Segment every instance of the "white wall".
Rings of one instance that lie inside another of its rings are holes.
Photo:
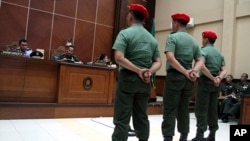
[[[165,69],[165,65],[166,59],[164,52],[165,44],[167,37],[171,31],[170,25],[171,21],[171,14],[178,12],[184,12],[188,14],[194,18],[195,24],[194,28],[189,28],[188,32],[196,38],[198,43],[201,45],[201,35],[202,31],[208,29],[216,31],[218,35],[218,38],[215,44],[216,47],[221,50],[225,57],[226,61],[226,66],[228,73],[232,74],[236,78],[240,77],[241,73],[245,72],[250,75],[250,62],[247,66],[248,55],[250,55],[250,45],[247,40],[250,40],[250,0],[211,0],[207,1],[197,0],[156,0],[155,22],[156,30],[156,38],[159,43],[163,65],[160,71],[157,72],[157,75],[166,75]]]

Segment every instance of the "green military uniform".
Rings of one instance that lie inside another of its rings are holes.
[[[189,132],[189,111],[188,109],[189,103],[192,93],[194,83],[187,78],[181,73],[174,69],[171,65],[167,63],[166,66],[167,75],[165,81],[165,86],[163,98],[164,109],[163,116],[162,129],[162,133],[164,137],[173,136],[175,132],[175,123],[176,117],[178,122],[177,121],[178,132],[186,134]],[[196,41],[184,30],[180,30],[176,32],[171,34],[168,38],[166,43],[165,52],[174,52],[175,57],[182,66],[186,69],[192,69],[193,60],[201,57],[201,53],[198,45]]]
[[[222,96],[226,96],[232,94],[235,90],[235,83],[231,82],[224,82],[226,83],[222,83],[220,89],[221,94],[222,92]],[[226,102],[228,98],[226,99],[219,99],[218,104],[218,115],[221,116],[223,112],[225,104],[225,102]]]
[[[128,136],[129,124],[132,113],[133,124],[137,137],[142,140],[148,140],[149,136],[149,123],[147,113],[147,107],[151,89],[151,85],[149,83],[145,83],[139,78],[138,74],[126,69],[122,66],[119,66],[119,72],[115,98],[114,118],[113,120],[115,127],[112,137],[112,141],[127,141]],[[118,35],[113,47],[114,50],[118,50],[123,52],[125,57],[138,67],[143,68],[150,68],[152,64],[152,59],[161,57],[158,48],[158,44],[154,37],[140,24],[134,24],[128,28],[121,31]]]
[[[200,77],[198,81],[198,85],[196,97],[195,109],[195,113],[197,120],[197,132],[200,133],[204,133],[207,129],[207,124],[209,127],[210,132],[215,133],[218,128],[218,118],[217,111],[218,95],[220,88],[215,86],[213,81],[212,81],[208,78],[201,72]],[[210,72],[213,76],[218,76],[220,71],[221,67],[226,65],[225,64],[224,58],[223,56],[218,49],[213,46],[213,44],[207,44],[207,45],[201,48],[202,54],[204,58],[205,64],[205,65]]]
[[[224,82],[226,83],[222,83],[220,89],[221,93],[222,91],[222,96],[226,96],[233,93],[235,89],[235,83],[231,82]]]
[[[80,61],[76,55],[72,54],[63,53],[65,54],[61,54],[57,60],[60,60],[64,58],[68,59],[64,61],[66,62],[70,62],[74,63],[75,62],[79,62]]]
[[[240,100],[243,95],[250,95],[250,84],[247,82],[240,82],[236,84],[236,87],[234,93],[235,91],[236,97],[237,98],[229,98],[225,100],[224,105],[223,114],[228,114],[228,113],[234,116],[238,116],[240,114],[240,110],[241,102]],[[229,119],[225,119],[226,122]]]

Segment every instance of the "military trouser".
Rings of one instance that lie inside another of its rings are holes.
[[[235,104],[234,105],[230,110],[229,113],[233,116],[238,117],[240,113],[241,103],[241,101],[240,101]]]
[[[241,101],[239,101],[233,98],[230,98],[226,99],[223,101],[224,103],[223,102],[224,106],[223,113],[225,114],[229,114],[228,113],[234,116],[238,115],[240,112]]]
[[[137,137],[142,140],[148,140],[149,136],[149,122],[147,113],[147,109],[149,97],[150,96],[151,86],[149,83],[145,83],[141,80],[137,74],[128,70],[121,70],[119,73],[117,86],[116,90],[115,101],[114,114],[113,123],[115,124],[115,128],[113,133],[112,136],[112,141],[127,141],[128,135],[130,118],[132,113],[132,118],[133,124],[136,134]]]
[[[210,133],[211,132],[216,132],[217,129],[218,131],[218,120],[217,109],[218,99],[217,99],[219,91],[219,87],[217,87],[215,86],[213,81],[212,81],[208,78],[204,76],[201,76],[198,81],[198,85],[196,97],[195,110],[195,115],[197,119],[197,131],[203,133],[207,130],[207,126],[209,126]]]
[[[225,99],[218,99],[218,103],[217,106],[218,104],[217,110],[218,116],[221,117],[223,113],[224,105],[224,103],[223,103]]]
[[[189,133],[189,111],[188,106],[189,108],[189,102],[191,97],[194,84],[193,82],[188,79],[182,74],[176,71],[168,71],[165,81],[165,85],[163,99],[163,106],[164,106],[162,127],[162,133],[164,137],[170,136],[174,136],[175,130],[175,121],[177,117],[177,128],[180,133],[184,133],[185,134]]]

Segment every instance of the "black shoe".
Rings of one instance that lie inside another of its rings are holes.
[[[128,136],[136,136],[136,135],[135,131],[131,129],[130,125],[129,128]]]
[[[179,141],[187,141],[187,134],[181,134]]]
[[[204,133],[197,132],[196,137],[191,140],[192,141],[206,141],[206,139],[204,137]]]
[[[129,132],[136,132],[134,130],[129,127]]]
[[[228,115],[225,115],[222,119],[223,124],[224,123],[227,123],[229,120]]]
[[[226,114],[222,114],[219,119],[223,120],[226,116]]]
[[[165,138],[164,136],[164,141],[172,141],[172,136],[166,136]]]
[[[215,141],[215,137],[208,137],[207,136],[206,141]]]
[[[206,141],[206,138],[194,138],[190,141]]]
[[[128,132],[128,136],[136,136],[136,133],[134,132]]]
[[[215,141],[215,132],[210,132],[208,138],[207,136],[206,141]]]

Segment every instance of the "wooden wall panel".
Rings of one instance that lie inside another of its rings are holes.
[[[48,12],[53,12],[54,6],[54,1],[52,0],[47,1],[49,0],[31,0],[30,3],[30,7],[34,9],[37,9]]]
[[[55,10],[55,14],[63,15],[71,17],[75,17],[76,15],[77,1],[79,0],[70,0],[70,2],[67,0],[58,0],[56,1]]]
[[[2,2],[13,3],[24,6],[28,6],[29,4],[29,0],[20,0],[22,1],[18,0],[2,0]]]
[[[92,61],[94,51],[93,46],[96,46],[94,45],[95,31],[95,25],[91,23],[85,21],[79,20],[76,21],[75,42],[75,53],[83,62],[87,62]]]
[[[28,43],[29,47],[33,49],[34,50],[38,48],[43,49],[44,49],[45,55],[44,53],[44,58],[48,58],[49,56],[49,52],[50,40],[47,38],[51,36],[52,22],[52,16],[51,14],[47,14],[43,12],[35,10],[30,10],[29,13],[28,23],[29,25],[27,29],[27,35]]]
[[[100,24],[110,27],[113,27],[114,23],[114,17],[116,10],[115,12],[115,8],[116,0],[109,0],[108,2],[108,6],[107,4],[107,0],[99,0],[98,7],[97,18],[98,16],[97,21],[97,23]]]
[[[59,15],[55,15],[54,18],[53,24],[52,33],[51,48],[54,49],[59,48],[57,47],[62,46],[67,42],[65,42],[68,37],[73,37],[74,33],[74,20],[72,18]],[[79,49],[76,49],[76,53],[77,51]]]
[[[26,28],[27,20],[27,16],[28,10],[24,8],[19,6],[11,5],[7,4],[2,1],[0,11],[0,28],[0,48],[1,48],[12,43],[13,42],[18,40],[21,38],[25,37]],[[18,16],[16,16],[17,14],[18,12]],[[9,14],[6,14],[7,13]]]
[[[94,61],[97,58],[99,58],[100,54],[104,53],[108,56],[112,56],[112,45],[113,47],[112,40],[113,40],[112,36],[108,36],[113,33],[113,28],[108,27],[100,25],[97,25],[96,30],[97,28],[96,37],[95,46],[98,48],[95,48]]]
[[[80,0],[78,1],[77,18],[84,20],[84,21],[95,22],[96,18],[96,14],[95,14],[97,10],[97,0]],[[106,7],[108,4],[109,3],[106,3]]]
[[[114,41],[109,39],[113,37],[113,26],[115,19],[114,17],[116,0],[109,0],[109,3],[104,0],[71,0],[70,2],[67,0],[52,0],[48,1],[42,0],[26,0],[22,1],[16,0],[2,0],[2,4],[0,10],[0,27],[5,27],[0,29],[0,48],[10,44],[15,41],[19,41],[22,37],[28,39],[29,47],[34,50],[38,48],[45,50],[45,59],[49,59],[52,51],[50,51],[66,44],[67,37],[71,37],[76,47],[75,51],[77,56],[84,62],[94,61],[93,60],[96,54],[100,55],[99,52],[94,52],[95,50],[99,50],[100,46],[95,46],[103,43],[103,41],[110,46],[101,46],[103,51],[110,55],[112,54],[111,45]],[[112,32],[107,32],[105,33],[98,31],[97,25],[101,25],[109,28]],[[97,39],[100,33],[105,35],[102,40]]]

